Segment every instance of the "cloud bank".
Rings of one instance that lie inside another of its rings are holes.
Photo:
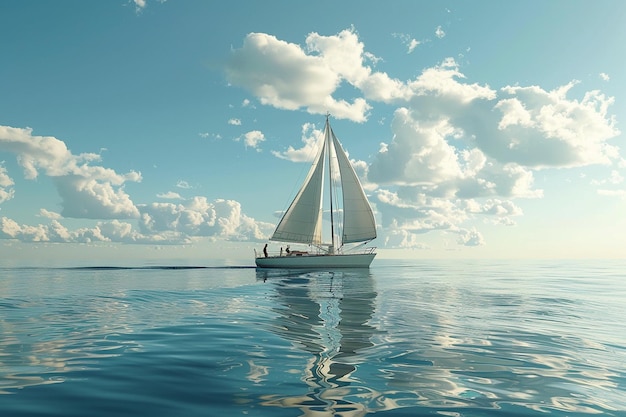
[[[50,224],[24,225],[6,217],[0,217],[0,238],[32,242],[76,243],[105,242],[176,244],[185,244],[202,237],[231,240],[259,240],[265,237],[272,225],[256,221],[243,213],[240,205],[237,201],[220,199],[210,202],[204,197],[196,196],[179,204],[167,203],[135,204],[124,188],[126,182],[139,182],[142,178],[140,173],[133,171],[123,174],[102,166],[100,155],[91,153],[75,155],[67,148],[64,142],[54,137],[33,135],[32,129],[0,126],[0,151],[14,154],[23,171],[24,178],[34,180],[41,174],[51,178],[61,199],[61,212],[57,213],[44,209],[40,209],[40,216],[51,220]],[[15,197],[14,181],[9,175],[5,166],[0,165],[0,204]],[[99,220],[95,226],[69,230],[60,222],[64,218]],[[248,146],[255,146],[264,138],[254,133],[245,139]],[[163,199],[182,199],[178,193],[170,192],[156,196]],[[180,180],[176,186],[187,189],[192,188],[185,182]]]
[[[449,58],[434,66],[425,69],[414,79],[400,80],[373,68],[378,59],[367,53],[353,28],[332,36],[309,33],[303,46],[280,40],[270,34],[252,33],[245,38],[241,48],[233,50],[225,72],[230,82],[249,91],[263,104],[287,110],[303,109],[312,114],[325,114],[328,110],[333,116],[361,123],[368,119],[370,110],[379,103],[396,107],[390,126],[390,140],[380,143],[380,150],[368,161],[353,161],[373,197],[387,246],[423,248],[419,235],[433,230],[453,234],[460,245],[473,246],[485,244],[482,235],[472,224],[482,216],[491,223],[509,226],[515,225],[514,217],[524,215],[513,200],[523,198],[542,198],[543,190],[534,187],[534,174],[543,169],[581,167],[597,164],[610,165],[622,161],[619,148],[608,141],[620,134],[609,108],[614,100],[598,91],[587,91],[581,99],[571,97],[571,91],[578,81],[568,81],[558,88],[549,91],[539,86],[505,86],[498,88],[476,82],[469,82],[454,59]],[[307,125],[303,130],[303,147],[274,153],[276,157],[298,161],[308,160],[315,142]],[[342,85],[351,85],[352,97],[343,97]],[[436,38],[442,38],[446,35],[441,27],[436,27]],[[412,40],[408,36],[393,34],[406,44]],[[418,45],[412,41],[409,53]]]

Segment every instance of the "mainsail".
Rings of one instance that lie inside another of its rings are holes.
[[[332,172],[331,156],[336,155],[343,200],[343,212],[342,237],[339,246],[348,243],[365,242],[376,238],[376,226],[372,210],[357,176],[346,154],[331,128],[327,116],[323,142],[303,185],[292,203],[283,216],[270,240],[315,245],[322,245],[322,235],[321,226],[322,222],[324,170],[328,158],[328,167]],[[336,175],[331,172],[328,178],[332,178]],[[331,242],[331,248],[335,245]]]

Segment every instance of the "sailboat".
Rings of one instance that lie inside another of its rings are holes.
[[[255,263],[258,268],[368,268],[376,255],[374,247],[364,247],[367,243],[376,238],[376,226],[373,212],[358,178],[344,150],[331,128],[327,113],[324,133],[320,140],[316,157],[301,188],[278,224],[270,240],[274,241],[309,245],[306,251],[292,251],[288,246],[278,254],[268,254],[266,246],[261,254],[255,252]],[[324,184],[328,183],[330,215],[329,234],[326,238],[330,242],[323,242],[322,224]]]

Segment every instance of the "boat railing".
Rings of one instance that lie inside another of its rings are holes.
[[[376,251],[377,247],[368,247],[364,249],[364,253],[369,254],[374,253]]]
[[[348,250],[344,252],[342,250],[342,253],[351,254],[369,254],[374,253],[377,248],[375,247],[364,247],[362,248],[355,248]]]

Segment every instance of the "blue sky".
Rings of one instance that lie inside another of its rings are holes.
[[[351,157],[376,213],[380,236],[374,241],[382,257],[427,258],[623,258],[626,254],[626,155],[621,123],[624,119],[626,3],[619,1],[538,1],[440,1],[253,2],[157,1],[56,2],[15,0],[0,2],[0,44],[3,56],[0,72],[0,247],[4,261],[87,263],[160,259],[252,259],[252,248],[261,248],[309,168],[304,157],[330,111],[334,130]]]

